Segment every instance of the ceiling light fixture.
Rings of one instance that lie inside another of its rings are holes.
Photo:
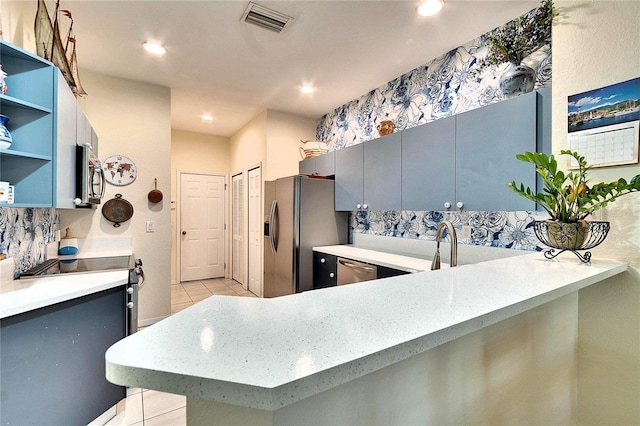
[[[208,114],[203,114],[201,117],[202,120],[208,122],[213,121],[214,117],[212,115]]]
[[[421,3],[417,9],[417,13],[422,16],[430,16],[434,15],[439,12],[442,8],[444,3],[443,0],[426,0]]]
[[[300,88],[300,92],[307,94],[313,93],[316,90],[310,85],[305,85]]]
[[[146,42],[142,44],[144,48],[147,52],[157,55],[162,55],[166,54],[166,48],[162,45],[158,43],[150,42]]]

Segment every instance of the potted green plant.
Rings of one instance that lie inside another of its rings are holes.
[[[480,72],[488,66],[497,66],[505,63],[509,64],[500,79],[500,88],[506,98],[532,91],[535,85],[536,75],[534,70],[522,62],[525,58],[546,45],[550,45],[552,22],[557,13],[552,0],[543,0],[540,5],[535,11],[517,18],[494,30],[486,35],[486,41],[489,48],[487,56],[478,62],[476,72]]]
[[[621,196],[640,190],[640,174],[635,176],[628,182],[622,178],[610,183],[601,182],[590,186],[588,173],[591,168],[583,156],[569,150],[562,150],[560,155],[569,155],[577,161],[578,170],[566,172],[559,169],[555,156],[536,152],[528,152],[515,156],[518,160],[534,164],[543,184],[543,190],[537,193],[530,188],[512,181],[507,186],[520,195],[542,206],[551,217],[549,221],[537,223],[536,234],[541,241],[549,246],[563,250],[574,250],[591,248],[603,241],[608,229],[608,222],[605,227],[597,222],[587,222],[586,219],[589,215],[613,202]],[[598,227],[598,231],[604,234],[598,242],[586,248],[585,240],[593,228],[595,223]],[[546,231],[546,235],[540,231]]]

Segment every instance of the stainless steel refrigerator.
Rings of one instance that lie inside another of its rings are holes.
[[[335,212],[334,203],[334,180],[311,178],[304,176],[293,176],[265,182],[264,207],[265,216],[264,229],[263,297],[275,297],[313,289],[313,273],[312,269],[313,257],[312,247],[317,246],[344,244],[348,240],[348,212]]]

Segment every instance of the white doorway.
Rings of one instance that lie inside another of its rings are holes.
[[[225,208],[225,176],[194,173],[180,172],[180,186],[179,190],[180,198],[179,227],[180,281],[188,281],[221,277],[225,276],[225,234],[224,230]]]
[[[248,290],[260,297],[262,296],[262,262],[261,247],[263,226],[262,209],[262,188],[261,169],[259,166],[248,171],[248,242],[248,280],[249,278]]]
[[[244,245],[245,220],[244,215],[244,205],[245,201],[244,184],[244,175],[240,173],[232,176],[232,241],[231,278],[241,284],[245,285],[244,274],[244,261],[245,257],[243,255],[246,251]]]

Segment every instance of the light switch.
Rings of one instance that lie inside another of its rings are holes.
[[[147,233],[151,233],[155,232],[155,222],[153,221],[147,221],[146,224],[146,231]]]

